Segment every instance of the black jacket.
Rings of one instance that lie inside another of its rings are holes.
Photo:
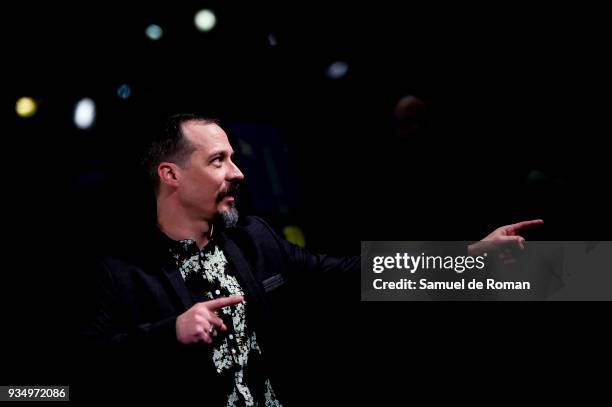
[[[206,399],[213,405],[221,401],[222,392],[212,390],[222,386],[208,352],[209,348],[203,343],[185,346],[177,344],[175,329],[176,317],[195,304],[174,261],[168,254],[165,235],[156,230],[131,253],[103,259],[98,266],[96,289],[89,314],[81,333],[88,343],[102,345],[94,348],[99,366],[111,367],[122,366],[120,377],[137,375],[153,384],[163,376],[164,387],[172,383],[180,388],[182,396],[194,391],[196,395],[207,394]],[[288,288],[295,277],[312,273],[351,272],[352,278],[359,279],[359,257],[339,258],[323,255],[314,255],[280,238],[261,218],[247,217],[236,227],[220,233],[214,238],[224,252],[232,272],[238,279],[245,293],[245,298],[249,305],[249,323],[255,329],[277,393],[283,398],[283,383],[288,381],[282,366],[292,359],[287,354],[280,331],[292,314],[287,308],[291,300],[291,292]],[[168,372],[180,373],[173,380],[168,380]]]

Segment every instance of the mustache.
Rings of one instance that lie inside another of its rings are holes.
[[[220,202],[221,200],[227,196],[231,196],[235,198],[238,196],[240,189],[240,184],[236,182],[232,182],[224,190],[223,189],[219,195],[217,200]]]

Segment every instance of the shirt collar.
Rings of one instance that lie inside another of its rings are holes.
[[[156,227],[156,233],[158,237],[158,240],[164,252],[169,254],[179,264],[188,259],[199,254],[200,250],[197,245],[196,241],[192,239],[175,240],[166,235],[159,227]],[[211,229],[211,236],[208,243],[201,251],[206,252],[210,250],[215,246],[215,240],[212,234],[213,229]]]

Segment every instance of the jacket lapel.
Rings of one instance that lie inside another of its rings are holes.
[[[180,272],[177,268],[162,267],[162,273],[168,281],[176,294],[180,300],[185,310],[189,309],[189,308],[195,304]]]
[[[161,277],[169,288],[178,297],[180,304],[183,308],[181,312],[185,311],[194,305],[194,301],[190,293],[178,268],[172,260],[168,253],[169,246],[173,241],[168,237],[156,226],[150,233],[152,239],[149,246],[152,250],[153,256],[155,260],[152,266],[161,272]]]
[[[262,305],[264,300],[264,297],[259,284],[254,275],[240,248],[226,235],[223,232],[219,237],[221,247],[225,253],[229,264],[236,273],[239,280],[250,300]]]

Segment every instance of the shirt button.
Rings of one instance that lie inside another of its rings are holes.
[[[232,353],[236,353],[236,349],[233,348],[231,349]]]
[[[218,295],[220,295],[220,290],[215,290],[215,294]]]
[[[233,335],[231,334],[228,336],[231,341],[233,339]]]

